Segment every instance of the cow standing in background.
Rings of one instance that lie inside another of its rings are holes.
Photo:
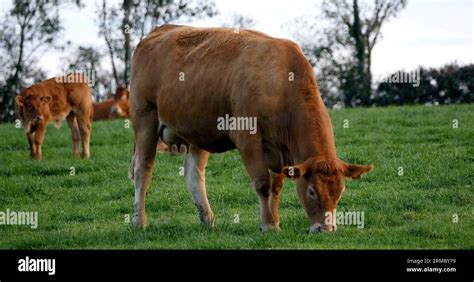
[[[80,146],[79,144],[82,140],[82,158],[90,158],[89,146],[93,111],[91,96],[91,92],[87,82],[87,78],[81,74],[71,74],[66,76],[53,78],[37,83],[32,86],[25,89],[16,97],[16,112],[26,133],[30,147],[30,154],[33,159],[42,160],[42,146],[44,137],[48,123],[52,121],[56,122],[56,128],[60,127],[62,120],[66,119],[72,133],[73,149],[73,155],[78,158],[80,154]]]
[[[305,210],[311,221],[310,232],[336,231],[336,223],[328,220],[326,213],[334,211],[345,189],[344,177],[357,179],[372,169],[372,165],[360,165],[348,164],[337,158],[333,130],[330,118],[321,98],[313,70],[296,43],[282,39],[277,39],[255,31],[242,29],[237,31],[226,28],[199,28],[171,25],[164,25],[155,29],[142,40],[135,50],[132,61],[130,111],[135,134],[135,150],[129,174],[135,185],[135,211],[132,223],[137,226],[146,227],[145,196],[151,179],[156,153],[156,145],[160,137],[168,146],[179,146],[183,144],[189,148],[185,158],[185,180],[196,204],[202,223],[214,225],[214,216],[207,198],[205,186],[205,170],[210,152],[223,152],[237,148],[258,196],[262,231],[279,230],[279,198],[285,176],[297,180],[297,192]],[[251,130],[223,127],[217,123],[224,118],[256,118],[258,126]]]
[[[123,87],[119,87],[116,91],[113,98],[108,99],[97,103],[93,103],[94,111],[94,116],[93,120],[95,121],[112,119],[118,117],[124,118],[129,117],[129,92],[127,88]]]

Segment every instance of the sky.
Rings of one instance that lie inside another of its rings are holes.
[[[473,63],[474,45],[474,0],[409,0],[406,8],[401,11],[397,17],[384,24],[382,28],[382,37],[374,48],[372,60],[372,71],[376,80],[381,78],[392,72],[402,69],[410,70],[419,66],[430,67],[438,67],[448,63],[457,62],[463,65]],[[214,18],[195,21],[186,24],[197,26],[221,26],[225,23],[231,23],[233,14],[239,14],[252,18],[256,23],[253,28],[273,36],[291,39],[296,39],[288,31],[288,25],[296,19],[302,17],[311,19],[319,13],[318,8],[320,1],[316,0],[214,0],[220,15]],[[65,28],[63,32],[64,37],[75,45],[90,45],[104,47],[104,40],[98,36],[95,11],[101,1],[97,0],[83,0],[86,6],[82,9],[72,8],[66,10],[62,16]],[[68,55],[68,49],[62,52],[53,49],[41,55],[40,63],[49,76],[55,76],[62,70],[64,57]],[[10,0],[0,0],[0,14],[3,15],[11,6]],[[120,0],[109,0],[109,5]]]

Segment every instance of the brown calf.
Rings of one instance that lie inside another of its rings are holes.
[[[62,120],[66,119],[71,130],[73,143],[73,153],[76,158],[80,155],[80,147],[79,142],[82,141],[82,155],[85,159],[90,157],[89,144],[91,129],[91,123],[93,111],[91,97],[91,93],[87,83],[87,79],[83,75],[77,74],[72,74],[65,77],[61,77],[53,78],[37,83],[30,87],[23,90],[16,98],[16,108],[17,116],[20,120],[27,136],[30,147],[31,158],[40,160],[42,157],[42,146],[47,124],[51,121],[55,122],[58,129]]]
[[[118,87],[114,96],[114,97],[98,103],[93,103],[94,111],[94,116],[93,121],[112,119],[118,117],[124,118],[129,116],[129,91],[123,87]]]

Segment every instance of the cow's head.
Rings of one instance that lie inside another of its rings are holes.
[[[129,116],[129,91],[126,89],[128,88],[120,87],[116,90],[116,92],[114,96],[114,103],[111,109],[111,115],[114,117],[120,117],[124,118]]]
[[[18,115],[24,127],[27,132],[34,131],[38,123],[42,122],[45,118],[45,113],[49,113],[49,105],[48,105],[51,101],[51,96],[47,94],[37,94],[29,89],[25,89],[21,94],[16,97],[16,106]]]
[[[359,179],[363,174],[373,170],[373,165],[360,165],[348,164],[338,159],[332,160],[319,160],[314,158],[310,158],[302,164],[283,167],[283,173],[288,177],[297,181],[297,188],[299,197],[307,214],[311,221],[310,232],[336,231],[336,222],[332,222],[334,217],[326,217],[327,213],[332,214],[335,210],[338,203],[345,189],[344,178]]]

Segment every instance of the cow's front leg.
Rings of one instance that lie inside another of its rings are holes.
[[[279,197],[283,186],[284,178],[285,180],[285,175],[281,173],[279,174],[272,172],[270,172],[271,178],[271,190],[272,192],[270,198],[270,207],[273,218],[276,226],[279,227]]]
[[[215,223],[215,218],[208,201],[205,184],[205,169],[207,164],[209,153],[190,144],[189,151],[185,156],[184,168],[185,170],[185,178],[188,188],[191,193],[198,211],[200,219],[202,223],[213,227]]]
[[[37,153],[35,142],[35,133],[33,132],[34,133],[28,132],[30,133],[26,133],[30,148],[30,156],[31,158],[35,158]]]
[[[42,146],[46,130],[46,126],[43,122],[39,122],[37,125],[37,128],[34,135],[34,144],[36,148],[36,153],[34,157],[35,159],[40,160],[42,159]]]
[[[234,137],[234,142],[239,150],[245,167],[251,179],[259,200],[260,212],[261,228],[262,232],[273,231],[278,231],[279,227],[275,222],[270,209],[269,200],[271,189],[271,185],[270,176],[268,168],[265,164],[263,156],[262,141],[260,137],[246,133],[242,133],[238,136]]]

